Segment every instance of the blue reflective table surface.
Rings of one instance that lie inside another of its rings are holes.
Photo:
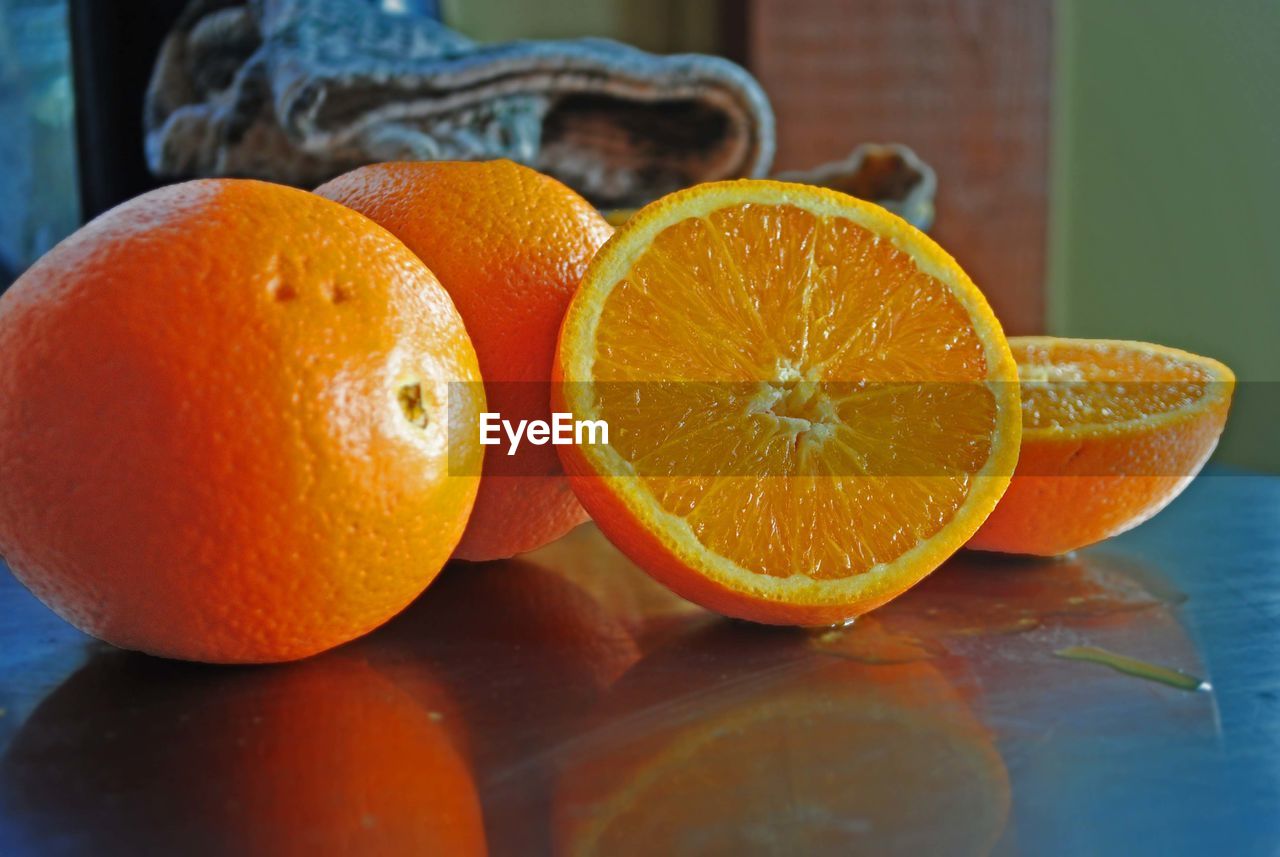
[[[758,627],[721,619],[678,599],[645,577],[588,525],[534,554],[506,562],[451,566],[408,611],[363,640],[303,662],[275,667],[227,668],[175,663],[114,650],[75,631],[41,606],[6,572],[0,575],[0,854],[769,854],[1273,854],[1280,850],[1280,478],[1217,473],[1199,478],[1167,511],[1130,533],[1061,561],[1038,561],[963,552],[906,595],[845,629],[802,631]],[[1054,653],[1090,645],[1204,680],[1209,689],[1186,690]]]

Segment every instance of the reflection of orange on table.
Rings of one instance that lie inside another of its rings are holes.
[[[1012,633],[1031,630],[1053,620],[1097,618],[1159,606],[1179,597],[1167,592],[1162,596],[1152,591],[1159,583],[1136,562],[1103,553],[1080,555],[1051,560],[1019,557],[1000,557],[960,552],[917,587],[874,614],[880,621],[898,630],[934,638]]]
[[[714,614],[680,597],[648,575],[610,543],[594,523],[588,523],[538,551],[525,555],[522,559],[570,581],[592,596],[615,620],[628,630],[643,650],[669,633],[699,619],[709,620],[715,618]]]
[[[1153,628],[1156,617],[1135,618],[1135,614],[1163,612],[1183,598],[1143,565],[1131,559],[1104,553],[1089,553],[1054,559],[997,556],[962,551],[906,594],[850,626],[813,634],[810,644],[824,652],[868,664],[929,660],[955,655],[980,638],[1030,634],[1045,628],[1071,629],[1083,633],[1136,626]],[[997,643],[1007,655],[1013,642]],[[1047,653],[1044,642],[1034,643]]]
[[[236,671],[207,669],[117,653],[99,655],[56,690],[35,711],[3,760],[3,796],[27,822],[32,843],[47,843],[69,829],[89,838],[96,853],[190,853],[192,831],[205,831],[204,848],[225,853],[275,855],[330,853],[483,855],[487,849],[472,775],[444,724],[367,664],[335,653],[283,667]]]
[[[397,649],[406,661],[428,660],[457,688],[460,701],[466,707],[466,692],[476,685],[467,674],[484,663],[486,654],[497,659],[519,682],[557,688],[555,704],[570,708],[592,700],[636,661],[640,654],[628,629],[588,591],[554,569],[519,558],[466,565],[454,562],[428,593],[368,640],[385,657]]]
[[[1013,704],[1020,712],[1070,696],[1087,701],[1083,708],[1104,710],[1133,694],[1133,705],[1156,697],[1140,686],[1144,677],[1185,689],[1196,689],[1205,667],[1176,609],[1186,598],[1153,568],[1137,557],[1098,551],[1085,551],[1058,559],[962,552],[899,599],[848,627],[811,635],[809,644],[825,654],[867,664],[928,661],[949,677],[956,689],[988,715]],[[1064,651],[1109,651],[1119,663],[1142,663],[1147,669],[1112,672],[1096,664],[1062,660]],[[1203,729],[1206,709],[1213,701],[1171,703],[1163,717],[1180,717],[1188,734]]]
[[[619,682],[566,756],[557,789],[553,826],[558,853],[576,855],[691,853],[758,853],[778,846],[791,853],[855,852],[861,836],[868,847],[891,847],[902,853],[986,854],[1004,830],[1009,810],[1009,786],[1004,765],[987,732],[937,670],[925,663],[870,666],[820,654],[804,646],[804,638],[720,623],[656,651]]]
[[[474,761],[491,847],[496,854],[542,853],[545,843],[549,777],[548,760],[561,744],[573,740],[577,718],[640,657],[630,631],[592,594],[551,567],[517,559],[472,564],[456,562],[445,571],[427,594],[376,634],[356,644],[377,652],[377,660],[409,681],[418,665],[431,663],[452,689]]]

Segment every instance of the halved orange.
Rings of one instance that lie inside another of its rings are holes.
[[[1197,474],[1215,448],[1226,421],[1236,377],[1219,361],[1175,349],[1141,342],[1016,336],[1010,340],[1022,384],[1023,435],[1021,455],[1008,492],[968,546],[984,550],[1043,555],[1060,555],[1126,531],[1150,518],[1175,498]]]
[[[972,535],[1003,493],[1016,460],[1020,431],[1016,368],[1001,329],[984,298],[953,259],[922,233],[883,209],[830,190],[769,181],[736,181],[702,185],[667,196],[635,214],[597,254],[566,314],[557,351],[555,410],[608,424],[610,442],[559,447],[573,488],[605,534],[647,572],[689,600],[728,615],[773,624],[821,625],[844,621],[884,603],[924,577]]]

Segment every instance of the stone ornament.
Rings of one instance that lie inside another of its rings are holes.
[[[910,148],[901,144],[868,144],[859,145],[846,158],[803,171],[782,172],[775,175],[777,179],[827,187],[876,203],[893,212],[921,230],[928,230],[934,221],[934,202],[937,186],[936,172]]]
[[[375,161],[509,158],[560,178],[600,207],[630,207],[700,181],[767,174],[774,152],[774,118],[763,90],[748,73],[725,59],[700,55],[657,56],[604,39],[478,44],[430,19],[385,14],[363,0],[194,0],[162,46],[146,98],[146,161],[156,176],[173,179],[206,176],[257,177],[309,188],[355,167]]]

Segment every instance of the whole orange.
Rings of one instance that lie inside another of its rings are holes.
[[[395,238],[368,219],[308,192],[254,181],[209,179],[148,193],[103,215],[50,251],[0,299],[0,548],[19,579],[70,623],[115,645],[170,657],[217,662],[268,662],[304,657],[357,637],[399,612],[435,578],[463,531],[479,480],[448,474],[448,424],[475,424],[483,405],[475,356],[457,312],[429,270]],[[454,457],[479,462],[470,429],[452,443]],[[461,380],[476,393],[449,401],[450,382]]]
[[[478,162],[383,163],[356,169],[320,187],[316,192],[365,214],[395,234],[430,267],[453,298],[475,346],[485,383],[489,410],[508,420],[550,420],[549,380],[560,323],[589,261],[613,231],[599,213],[574,191],[554,179],[509,161]],[[472,518],[455,555],[468,561],[509,557],[548,544],[587,518],[564,478],[554,446],[523,443],[511,457],[503,445],[486,448],[484,474]]]

